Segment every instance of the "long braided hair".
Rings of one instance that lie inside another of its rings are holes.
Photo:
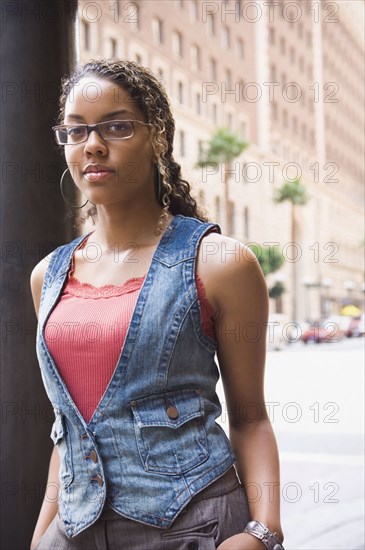
[[[130,60],[100,58],[94,59],[78,67],[69,75],[62,78],[61,83],[61,93],[59,101],[59,111],[57,124],[63,124],[66,100],[73,88],[85,76],[95,76],[109,80],[125,89],[135,101],[144,114],[148,123],[152,123],[151,130],[152,145],[160,166],[161,182],[161,202],[163,209],[158,223],[156,233],[160,234],[169,212],[173,215],[180,214],[196,218],[204,222],[209,221],[205,214],[198,206],[196,200],[190,195],[191,185],[181,177],[181,167],[173,158],[173,145],[175,125],[167,92],[163,84],[150,69]],[[97,213],[95,204],[87,210],[86,220],[90,216],[94,221]]]

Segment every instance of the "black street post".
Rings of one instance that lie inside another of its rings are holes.
[[[30,275],[34,266],[53,249],[77,236],[73,222],[69,217],[58,187],[64,162],[53,140],[51,126],[55,124],[61,77],[75,66],[77,7],[77,0],[32,1],[28,0],[2,0],[1,6],[1,105],[0,109],[1,171],[1,300],[1,531],[0,547],[9,550],[28,549],[45,492],[49,461],[53,446],[50,436],[53,412],[43,386],[35,350],[37,321],[30,289]]]

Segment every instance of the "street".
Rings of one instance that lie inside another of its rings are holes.
[[[265,400],[278,444],[281,468],[281,520],[285,538],[284,545],[286,550],[360,550],[365,548],[364,532],[364,338],[349,338],[337,343],[303,345],[300,341],[289,345],[282,351],[271,351],[267,353],[265,373]],[[223,389],[220,380],[217,388],[222,405],[222,415],[219,420],[224,430],[228,430]]]

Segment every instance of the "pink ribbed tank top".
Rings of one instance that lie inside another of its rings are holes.
[[[45,339],[49,350],[58,368],[59,373],[82,416],[89,422],[106,389],[116,367],[140,290],[145,276],[131,278],[121,285],[105,285],[98,287],[78,281],[73,275],[74,267],[74,257],[72,257],[71,266],[65,287],[56,306],[51,313],[45,326]],[[202,328],[205,334],[215,339],[213,316],[213,309],[206,298],[204,286],[200,277],[196,273],[196,281],[201,312]],[[86,239],[77,249],[85,247]]]

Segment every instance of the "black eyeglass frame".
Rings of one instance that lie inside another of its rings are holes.
[[[134,127],[134,123],[139,123],[148,126],[152,126],[152,123],[146,123],[142,121],[129,119],[130,120],[117,120],[110,120],[90,125],[84,124],[83,123],[77,124],[57,125],[52,127],[57,144],[62,146],[71,145],[77,145],[83,143],[87,141],[91,132],[91,131],[95,130],[102,139],[108,141],[116,141],[128,139],[133,138],[135,129]],[[130,136],[118,138],[104,138],[101,133],[100,126],[117,122],[132,122],[132,128],[133,132]],[[60,143],[57,138],[57,130],[64,128],[68,128],[81,127],[86,127],[87,133],[86,138],[82,140],[75,143]]]

